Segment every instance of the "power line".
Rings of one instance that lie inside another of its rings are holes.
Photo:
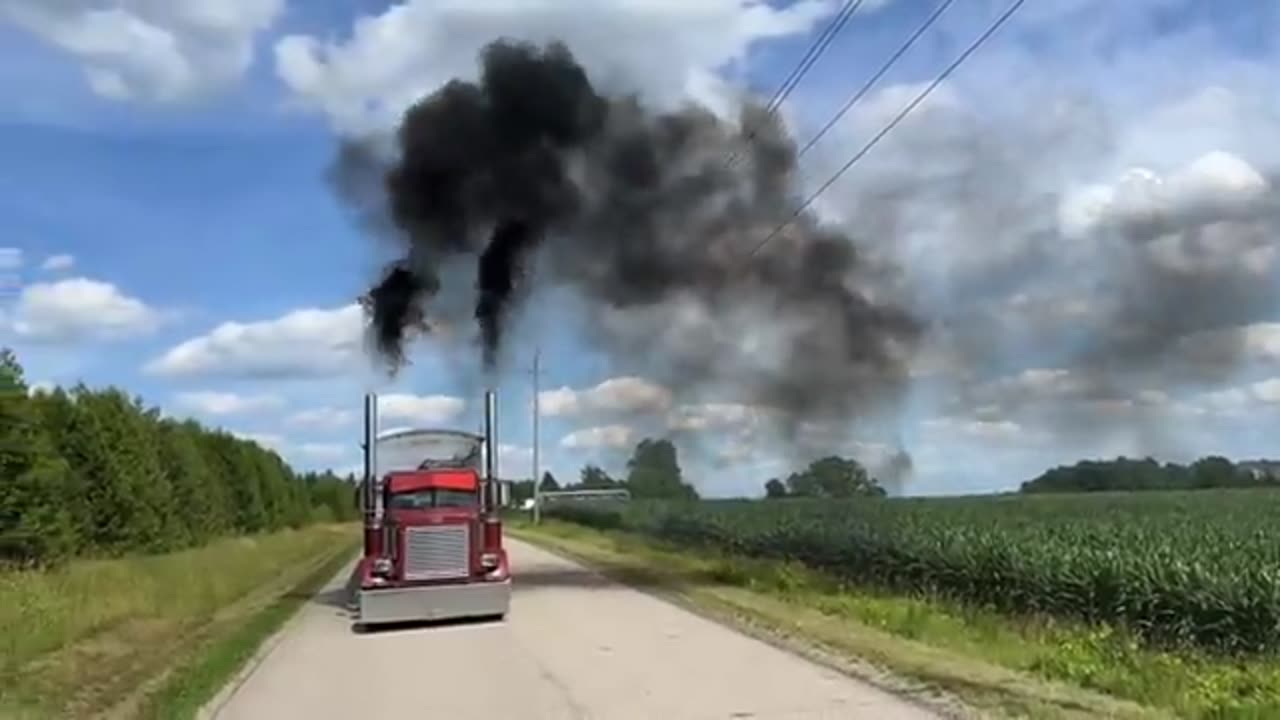
[[[774,113],[782,104],[816,62],[865,0],[848,0],[814,43],[791,74],[775,92],[766,107],[767,112]]]
[[[797,160],[805,154],[860,100],[869,92],[872,88],[915,43],[941,16],[956,0],[944,0],[935,10],[906,41],[886,62],[845,104],[803,147],[797,154]]]
[[[865,0],[848,0],[810,47],[797,65],[774,93],[766,106],[766,115],[771,116],[778,110],[798,84],[826,50],[830,44]],[[745,143],[751,143],[758,133],[759,127],[752,128],[745,139]],[[734,164],[739,156],[739,151],[735,149],[726,164],[729,168]]]
[[[752,257],[776,237],[788,225],[802,214],[814,201],[855,164],[859,161],[899,124],[974,52],[980,48],[1027,0],[1015,0],[997,20],[959,55],[945,70],[909,103],[883,128],[812,194],[785,220],[780,224],[746,255],[746,259]]]
[[[541,510],[540,505],[541,495],[540,491],[541,479],[539,474],[540,468],[539,458],[540,452],[539,420],[540,416],[540,346],[535,346],[531,372],[532,378],[532,450],[533,510],[533,523],[537,525],[540,521]]]

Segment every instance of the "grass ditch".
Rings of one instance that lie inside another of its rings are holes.
[[[298,530],[221,540],[206,546],[171,554],[77,561],[51,572],[17,572],[0,574],[0,718],[88,717],[183,717],[194,711],[303,600],[303,594],[332,575],[358,545],[359,537],[350,525],[320,525]]]
[[[796,564],[685,549],[626,532],[596,530],[552,520],[535,528],[520,520],[510,524],[510,534],[579,560],[624,582],[655,590],[697,610],[957,716],[1065,719],[1186,717],[1208,720],[1250,720],[1280,717],[1280,661],[1273,659],[1226,660],[1192,652],[1173,653],[1149,650],[1110,628],[1041,618],[1014,618],[970,606],[859,589]]]

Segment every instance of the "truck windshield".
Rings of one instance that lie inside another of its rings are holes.
[[[476,492],[442,488],[427,488],[415,491],[393,494],[388,501],[388,507],[395,509],[422,509],[448,507],[471,507],[477,504]]]

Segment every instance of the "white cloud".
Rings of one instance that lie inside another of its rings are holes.
[[[1257,382],[1251,385],[1250,388],[1255,397],[1261,401],[1270,404],[1280,405],[1280,378],[1272,378],[1266,380]]]
[[[292,451],[314,461],[335,461],[340,460],[350,455],[353,446],[336,443],[323,443],[307,442],[291,447]]]
[[[252,442],[278,454],[296,469],[333,468],[337,466],[339,476],[354,472],[357,476],[364,472],[364,464],[352,464],[351,459],[357,456],[361,446],[353,438],[351,442],[322,442],[302,441],[273,432],[246,432],[246,430],[229,430],[234,436]]]
[[[1248,416],[1266,407],[1280,407],[1280,376],[1255,382],[1243,386],[1231,387],[1201,393],[1196,399],[1196,407],[1218,415],[1241,418]]]
[[[300,309],[273,320],[244,323],[225,322],[206,334],[188,340],[172,348],[145,366],[148,373],[170,376],[221,375],[226,376],[270,377],[333,375],[358,367],[362,345],[363,317],[361,307],[353,304],[335,309]]]
[[[275,395],[241,395],[229,392],[199,391],[179,392],[175,397],[176,404],[185,409],[207,415],[218,416],[236,415],[278,410],[285,405],[283,398]]]
[[[475,77],[477,52],[496,37],[537,42],[562,39],[585,66],[591,68],[593,83],[617,89],[638,90],[651,101],[670,104],[691,96],[718,105],[730,92],[716,70],[744,59],[755,41],[803,33],[837,6],[828,0],[803,0],[781,9],[760,0],[702,0],[696,3],[621,0],[410,0],[391,6],[379,15],[358,17],[349,39],[338,41],[307,35],[290,35],[276,42],[275,53],[277,74],[304,105],[323,111],[341,130],[360,131],[388,126],[407,106],[453,77]]]
[[[571,449],[596,449],[600,448],[615,449],[622,449],[631,445],[634,434],[632,428],[622,425],[607,425],[578,430],[565,435],[560,442],[560,446]]]
[[[48,271],[62,271],[70,269],[74,266],[75,260],[73,256],[69,254],[56,254],[46,258],[41,265],[41,269]]]
[[[1246,326],[1240,331],[1243,335],[1243,341],[1246,353],[1251,357],[1263,361],[1280,362],[1280,323],[1257,323]]]
[[[723,463],[742,463],[758,458],[760,453],[758,444],[741,438],[731,438],[717,449],[716,454],[717,459]]]
[[[396,420],[410,423],[415,426],[444,424],[456,419],[465,410],[466,402],[462,398],[442,395],[419,396],[410,394],[392,393],[379,396],[378,401],[379,418],[383,420]]]
[[[1174,398],[1168,390],[1138,383],[1162,383],[1166,380],[1156,375],[1128,379],[1126,383],[1117,383],[1106,377],[1091,373],[1062,368],[1027,368],[1012,375],[961,387],[947,401],[948,414],[957,422],[971,420],[990,423],[990,427],[970,428],[965,431],[974,436],[996,435],[1013,429],[1000,423],[1023,420],[1022,413],[1029,412],[1047,423],[1071,417],[1080,422],[1131,421],[1134,414],[1160,413],[1165,415],[1195,413],[1195,408]]]
[[[672,400],[671,392],[666,388],[638,377],[619,377],[606,380],[591,388],[576,391],[566,387],[539,393],[539,411],[544,416],[573,416],[588,413],[616,412],[621,413],[648,412],[661,412],[670,407]]]
[[[1254,210],[1270,189],[1266,179],[1243,159],[1226,152],[1211,151],[1166,177],[1147,168],[1132,168],[1113,183],[1076,188],[1064,196],[1059,212],[1059,224],[1065,236],[1077,238],[1102,228],[1156,224],[1173,226],[1243,216]]]
[[[12,271],[20,269],[24,263],[24,254],[22,248],[10,247],[0,247],[0,271]]]
[[[25,286],[21,292],[11,319],[13,330],[20,336],[43,342],[70,342],[80,340],[112,340],[149,334],[157,329],[164,321],[164,314],[138,299],[127,295],[110,283],[79,277],[49,283],[37,283]]]
[[[57,0],[0,0],[0,16],[79,59],[89,85],[97,95],[119,100],[132,99],[156,102],[173,102],[199,97],[227,87],[239,79],[253,62],[255,37],[271,26],[284,9],[285,0]]]
[[[363,464],[350,464],[350,459],[359,452],[358,444],[354,439],[351,443],[297,441],[279,433],[231,430],[232,434],[240,439],[256,443],[266,449],[276,452],[296,469],[339,466],[338,474],[343,475],[353,471],[358,477],[363,471]]]
[[[739,403],[705,403],[699,404],[682,405],[669,414],[666,425],[671,429],[690,431],[744,427],[755,427],[775,416],[776,412],[766,407]]]
[[[1196,333],[1187,336],[1181,339],[1176,347],[1178,353],[1186,357],[1189,362],[1210,365],[1221,364],[1225,358],[1241,357],[1244,361],[1269,365],[1280,364],[1280,323],[1268,323],[1264,322]]]
[[[999,380],[992,384],[992,389],[1001,392],[1015,394],[1029,394],[1041,398],[1051,397],[1058,398],[1077,396],[1088,392],[1089,386],[1087,379],[1063,368],[1028,368],[1012,377]]]
[[[934,442],[940,435],[963,441],[983,443],[1001,443],[1028,442],[1042,439],[1041,435],[1012,420],[1006,419],[990,420],[944,416],[925,420],[922,425],[926,432]]]
[[[505,478],[526,477],[531,468],[532,454],[532,447],[500,443],[498,457],[500,475]]]
[[[31,395],[52,393],[56,389],[57,385],[50,381],[35,381],[28,384],[28,394]]]
[[[1203,393],[1197,398],[1201,406],[1213,412],[1221,414],[1235,414],[1240,412],[1250,403],[1250,395],[1246,390],[1239,388],[1226,388]]]
[[[321,429],[336,429],[348,426],[355,420],[356,415],[354,411],[331,407],[323,407],[297,411],[288,416],[285,421],[289,425],[294,426]]]
[[[543,391],[538,394],[539,408],[540,415],[550,417],[571,415],[577,413],[580,407],[578,395],[575,391],[567,387],[547,391]]]

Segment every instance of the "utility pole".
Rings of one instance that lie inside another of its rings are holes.
[[[534,501],[533,510],[533,521],[536,526],[540,521],[540,476],[539,457],[540,449],[539,426],[540,413],[539,400],[540,374],[540,347],[535,347],[532,369],[532,456],[533,494]]]

